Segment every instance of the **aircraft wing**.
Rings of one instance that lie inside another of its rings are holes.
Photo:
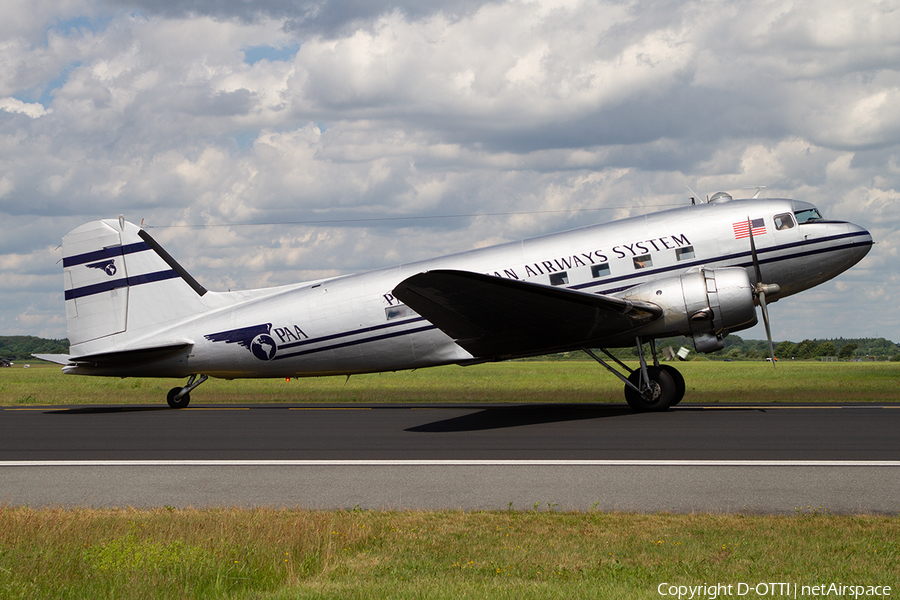
[[[436,270],[416,274],[401,282],[393,291],[393,295],[444,332],[475,357],[503,358],[546,353],[587,346],[606,337],[623,333],[655,320],[662,315],[662,309],[653,304],[582,292],[463,271]]]

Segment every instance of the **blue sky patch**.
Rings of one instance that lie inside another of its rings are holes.
[[[111,13],[93,18],[86,16],[80,16],[65,20],[61,20],[52,25],[49,29],[60,33],[70,37],[74,32],[84,30],[92,32],[99,32],[105,30],[109,25],[115,15]]]
[[[41,104],[47,107],[52,103],[55,92],[65,84],[68,79],[70,72],[82,65],[81,61],[77,61],[65,67],[56,78],[47,82],[38,100]]]
[[[251,65],[262,60],[275,61],[286,61],[292,59],[300,47],[300,43],[281,47],[276,47],[267,45],[257,46],[253,46],[242,49],[244,56],[244,62]]]

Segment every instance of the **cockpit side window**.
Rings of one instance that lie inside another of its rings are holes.
[[[774,221],[776,230],[786,230],[794,227],[795,223],[793,217],[790,213],[785,213],[774,216]]]
[[[799,224],[814,222],[824,221],[824,218],[815,207],[794,212],[795,213],[796,219]]]

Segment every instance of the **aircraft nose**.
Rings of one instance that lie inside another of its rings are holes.
[[[854,244],[854,246],[859,248],[862,252],[860,258],[868,253],[874,243],[871,233],[863,227],[852,223],[848,223],[849,233]]]
[[[849,243],[846,247],[847,251],[845,255],[847,257],[848,267],[857,263],[865,257],[871,249],[874,243],[871,233],[863,227],[852,223],[847,223],[847,232],[846,237]]]

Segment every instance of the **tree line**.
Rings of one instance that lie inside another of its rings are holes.
[[[834,339],[807,339],[800,342],[784,341],[775,343],[775,354],[778,359],[813,359],[832,355],[840,360],[866,359],[871,360],[891,360],[900,361],[900,345],[884,338],[868,338],[850,339],[838,338]],[[70,351],[68,339],[47,339],[31,336],[0,336],[0,357],[12,360],[28,360],[33,353],[66,354]],[[715,360],[763,360],[769,354],[767,340],[745,340],[735,334],[725,337],[725,349],[705,355]],[[683,346],[689,348],[695,356],[690,338],[681,336],[657,341],[657,348],[673,347],[676,351]],[[621,358],[631,358],[637,356],[633,347],[613,350],[615,355]],[[575,352],[552,356],[556,359],[582,358],[584,353]]]
[[[854,339],[837,338],[833,339],[808,339],[798,342],[788,341],[774,342],[775,356],[780,360],[809,360],[824,357],[835,357],[839,360],[873,360],[884,361],[889,360],[900,361],[900,348],[898,344],[884,338],[860,338]],[[764,340],[744,340],[739,336],[732,334],[725,338],[725,348],[716,352],[700,355],[712,360],[765,360],[769,355],[768,341]],[[687,347],[691,352],[688,359],[698,357],[690,338],[682,336],[657,340],[656,345],[659,352],[668,347],[677,352],[682,347]],[[636,348],[611,349],[612,354],[621,359],[632,359],[637,357]],[[553,355],[547,358],[558,360],[574,359],[579,360],[585,357],[583,352],[578,351]],[[650,351],[646,344],[644,349],[645,355]]]
[[[773,343],[776,358],[783,360],[795,359],[799,360],[814,359],[825,357],[835,357],[839,360],[900,360],[900,345],[884,338],[859,338],[853,339],[836,338],[832,339],[807,339],[797,342],[787,340]],[[711,358],[718,359],[747,360],[764,359],[770,355],[767,340],[745,340],[734,334],[725,337],[725,349],[706,355]],[[690,338],[682,337],[658,342],[658,346],[667,342],[671,345],[677,344],[692,348]]]
[[[31,336],[0,336],[0,357],[14,361],[31,359],[32,353],[56,354],[68,354],[69,350],[69,343],[67,339],[47,339]]]

